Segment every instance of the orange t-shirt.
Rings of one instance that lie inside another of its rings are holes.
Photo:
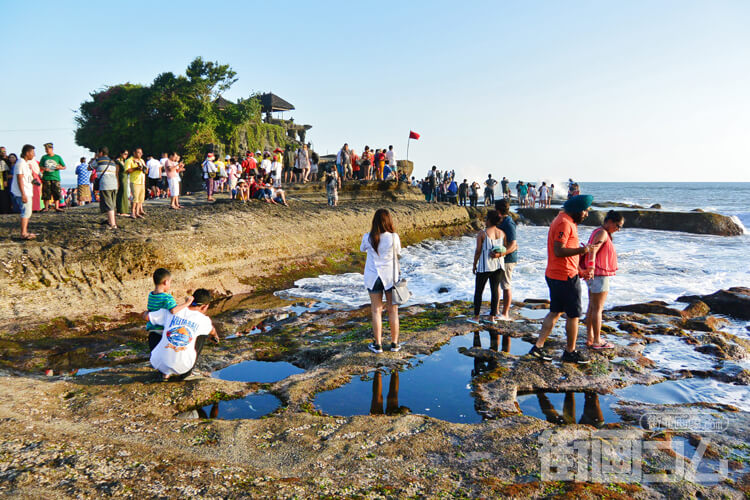
[[[554,242],[559,241],[563,248],[579,248],[579,242],[577,230],[577,226],[570,216],[566,212],[561,212],[550,225],[547,241],[547,245],[548,261],[545,275],[549,278],[559,280],[566,280],[578,274],[579,255],[567,257],[555,257],[553,247]]]

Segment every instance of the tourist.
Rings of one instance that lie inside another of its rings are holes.
[[[288,207],[284,190],[280,187],[274,187],[272,190],[272,197],[271,201],[276,204],[279,204]]]
[[[123,217],[130,217],[129,188],[129,176],[126,164],[129,154],[129,150],[122,150],[115,161],[118,185],[116,199],[116,207],[117,215]]]
[[[529,187],[528,192],[529,206],[534,209],[536,205],[537,193],[535,184],[530,184]]]
[[[354,180],[358,180],[360,177],[360,156],[356,154],[353,148],[351,151],[351,178]]]
[[[492,179],[491,174],[488,174],[488,178],[484,183],[485,187],[484,192],[484,203],[485,207],[494,205],[494,190],[497,183],[496,179]]]
[[[151,312],[146,311],[142,316],[155,325],[162,325],[165,329],[158,344],[151,349],[150,363],[153,367],[161,372],[163,380],[183,380],[191,374],[204,343],[206,334],[215,342],[219,344],[219,337],[209,317],[205,314],[209,307],[211,296],[209,291],[201,288],[195,291],[193,301],[187,308],[173,314],[167,309]]]
[[[150,192],[151,198],[156,198],[160,197],[162,183],[161,179],[163,170],[162,169],[162,163],[151,155],[148,155],[146,160],[147,176],[147,184],[146,188]]]
[[[540,208],[549,208],[549,187],[547,186],[545,181],[543,181],[539,189]]]
[[[508,178],[504,176],[501,181],[501,186],[502,196],[507,199],[510,200],[510,191]]]
[[[378,180],[384,180],[384,176],[383,176],[385,164],[386,157],[384,151],[385,150],[377,149],[375,155],[375,161],[377,176]]]
[[[586,318],[587,339],[586,343],[588,347],[597,350],[614,348],[614,345],[608,342],[602,342],[601,335],[602,314],[605,302],[610,286],[610,277],[615,275],[618,268],[617,261],[617,255],[613,241],[612,235],[623,227],[624,219],[622,213],[610,210],[605,217],[602,225],[593,231],[588,241],[589,245],[595,248],[592,252],[588,253],[584,259],[585,269],[584,273],[589,293],[589,303]]]
[[[550,225],[547,240],[547,248],[548,260],[545,277],[550,293],[550,309],[544,320],[540,334],[529,354],[543,361],[548,361],[552,359],[542,348],[558,319],[565,313],[567,344],[562,356],[562,361],[581,364],[589,363],[589,359],[576,350],[576,342],[578,331],[578,319],[582,313],[579,273],[579,256],[596,250],[597,246],[593,245],[579,246],[577,225],[585,219],[594,197],[590,195],[580,195],[571,198],[564,203],[563,209]]]
[[[462,183],[459,185],[458,190],[459,206],[467,206],[467,200],[469,188],[469,184],[465,178]]]
[[[211,202],[215,200],[213,197],[215,186],[215,180],[217,173],[217,168],[214,162],[214,153],[210,152],[206,154],[205,159],[202,164],[203,178],[206,185],[207,197],[207,201]]]
[[[485,218],[485,229],[479,232],[476,239],[476,247],[473,262],[472,272],[475,276],[474,311],[474,318],[469,321],[478,325],[479,322],[483,291],[489,279],[491,298],[490,312],[486,321],[490,324],[496,324],[496,311],[498,311],[500,278],[504,268],[505,246],[504,248],[505,234],[498,227],[500,220],[500,214],[495,210],[489,210]]]
[[[231,159],[230,155],[226,155],[223,161],[219,158],[215,163],[217,168],[216,187],[218,192],[224,193],[227,186],[227,173],[226,169],[227,163],[229,163]]]
[[[427,201],[433,203],[437,202],[436,195],[437,197],[438,175],[437,168],[434,164],[431,169],[428,173],[428,177],[429,193]]]
[[[54,203],[54,209],[57,213],[63,211],[60,207],[61,190],[60,177],[60,170],[65,170],[66,167],[64,162],[60,156],[54,153],[53,143],[44,143],[45,153],[40,160],[40,165],[42,172],[42,198],[45,206],[44,211],[49,211]]]
[[[447,179],[446,182],[448,183],[447,188],[447,201],[453,204],[457,204],[458,185],[452,177],[449,181]]]
[[[20,225],[21,239],[26,240],[31,240],[35,239],[37,235],[28,231],[28,226],[32,211],[32,198],[33,188],[32,183],[33,177],[30,162],[34,161],[35,149],[32,145],[26,144],[22,149],[20,158],[15,162],[11,184],[11,190],[12,200],[16,211],[20,212]]]
[[[265,179],[266,175],[270,172],[271,168],[271,155],[269,151],[264,151],[259,166],[258,176],[256,176],[256,181],[261,182]]]
[[[527,206],[528,202],[528,185],[523,182],[524,181],[519,181],[518,185],[517,185],[519,205],[523,208]]]
[[[142,157],[143,153],[141,148],[136,148],[132,157],[127,160],[125,164],[126,170],[129,176],[130,189],[132,197],[132,202],[131,217],[135,219],[138,218],[144,218],[145,214],[143,207],[145,200],[145,181],[147,169],[146,165]]]
[[[249,198],[249,187],[246,180],[244,178],[240,178],[237,182],[237,188],[236,199],[241,200],[243,204],[247,202]]]
[[[338,205],[338,195],[337,191],[338,187],[338,169],[332,166],[331,166],[326,173],[324,179],[326,189],[328,205],[335,207]]]
[[[77,164],[75,171],[77,179],[77,201],[79,206],[84,206],[92,200],[91,196],[90,183],[91,173],[85,157],[81,157],[79,166]]]
[[[481,187],[478,182],[475,181],[470,185],[469,192],[470,207],[478,207],[478,198],[480,187]]]
[[[227,167],[227,171],[228,187],[230,195],[230,199],[235,199],[237,194],[237,181],[239,177],[239,172],[241,167],[238,163],[236,158],[231,158],[229,163]]]
[[[550,184],[549,191],[549,199],[548,208],[550,207],[551,203],[551,202],[554,198],[554,191],[555,187],[554,184]]]
[[[273,180],[273,186],[276,188],[281,188],[282,182],[283,167],[282,160],[283,150],[277,149],[274,154],[271,169],[271,176]]]
[[[371,180],[372,176],[372,172],[373,156],[370,150],[369,146],[366,145],[362,154],[360,164],[361,162],[361,178],[365,180]]]
[[[504,321],[510,320],[509,313],[512,301],[512,279],[513,271],[518,261],[518,247],[516,235],[516,225],[513,219],[510,215],[510,200],[504,197],[495,203],[495,207],[499,214],[501,219],[498,228],[503,231],[505,238],[505,244],[504,269],[500,276],[500,286],[503,295],[502,300],[503,306],[501,315],[496,311],[499,320]]]
[[[95,165],[98,180],[100,212],[107,214],[108,227],[111,229],[117,229],[115,218],[116,200],[118,189],[118,181],[117,164],[108,157],[109,151],[106,146],[99,149]]]
[[[11,213],[11,199],[10,188],[12,181],[12,171],[7,161],[8,157],[5,147],[0,147],[0,213],[4,214]]]
[[[388,150],[386,153],[386,161],[391,170],[395,173],[398,171],[396,158],[395,157],[395,153],[392,145],[389,145]]]
[[[307,183],[309,175],[310,164],[308,152],[306,144],[303,144],[298,150],[296,155],[294,172],[299,182],[303,183]]]
[[[165,169],[167,176],[169,194],[171,199],[170,208],[173,209],[181,209],[182,207],[179,202],[180,190],[180,172],[184,171],[184,165],[178,161],[179,158],[176,152],[172,152],[165,163]]]
[[[364,234],[359,251],[368,253],[364,270],[364,282],[370,296],[372,320],[372,325],[374,340],[368,347],[373,353],[382,353],[382,316],[383,304],[382,297],[385,292],[387,310],[391,333],[390,351],[400,351],[398,305],[392,302],[392,289],[400,274],[398,263],[398,258],[401,248],[400,237],[396,234],[390,212],[386,209],[379,209],[375,212],[372,222],[370,232]]]
[[[567,198],[569,199],[580,194],[580,189],[579,185],[575,182],[574,182],[572,178],[569,178],[568,185],[568,193]]]
[[[318,180],[318,175],[319,169],[318,165],[320,160],[319,154],[310,148],[310,144],[308,144],[308,150],[310,154],[310,164],[311,162],[310,171],[310,178],[313,182]]]
[[[282,161],[283,173],[283,183],[293,182],[293,171],[295,160],[295,155],[292,150],[291,145],[287,144],[285,148]]]
[[[348,145],[346,142],[339,151],[337,155],[336,162],[337,171],[338,175],[338,187],[341,188],[342,182],[346,177],[347,165],[350,169],[351,163],[351,159]]]
[[[170,271],[164,268],[157,268],[153,274],[154,290],[149,293],[147,300],[147,310],[149,313],[158,311],[162,309],[167,309],[171,314],[176,314],[181,310],[189,306],[193,302],[193,297],[189,296],[183,304],[178,305],[176,301],[170,292],[171,284],[172,280]],[[161,339],[163,331],[163,325],[156,325],[147,320],[146,329],[148,336],[148,340],[151,352]]]

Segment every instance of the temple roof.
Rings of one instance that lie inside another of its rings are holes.
[[[263,113],[281,111],[287,111],[295,109],[293,105],[287,101],[274,94],[269,92],[260,95],[259,97]]]

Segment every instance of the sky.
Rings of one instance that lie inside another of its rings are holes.
[[[0,80],[0,143],[13,153],[29,142],[43,155],[42,143],[51,141],[70,167],[91,154],[74,143],[75,111],[91,92],[124,82],[148,84],[161,72],[181,73],[196,56],[232,66],[239,80],[224,96],[229,100],[271,90],[297,107],[283,117],[313,125],[307,136],[320,154],[333,153],[346,141],[356,149],[393,145],[398,158],[405,158],[410,129],[422,134],[418,141],[411,141],[409,155],[419,176],[433,166],[456,170],[458,178],[484,179],[488,173],[513,180],[646,181],[750,181],[750,1],[667,0],[578,1],[574,0],[341,2],[180,1],[74,2],[0,0],[4,23],[0,52],[5,77]],[[63,181],[75,182],[69,169]]]

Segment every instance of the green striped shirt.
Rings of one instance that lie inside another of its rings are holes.
[[[158,293],[150,292],[148,297],[147,308],[150,313],[161,309],[165,309],[169,310],[175,307],[177,303],[174,297],[168,293]],[[159,331],[163,330],[163,326],[153,324],[149,321],[146,325],[146,329],[149,331]]]

